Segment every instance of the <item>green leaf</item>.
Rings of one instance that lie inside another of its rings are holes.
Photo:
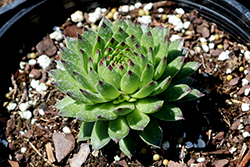
[[[125,41],[126,41],[126,39],[129,35],[125,32],[127,31],[124,31],[120,26],[119,29],[116,31],[115,32],[113,36],[116,40],[120,42]]]
[[[75,102],[76,101],[71,98],[67,96],[68,97],[66,97],[61,100],[56,104],[56,108],[60,110],[61,109],[70,104]]]
[[[140,65],[137,65],[139,64],[132,62],[134,61],[129,60],[128,70],[129,70],[135,73],[140,77],[142,72],[141,69]]]
[[[159,43],[158,48],[155,48],[156,54],[156,64],[157,64],[161,61],[164,56],[167,57],[168,57],[168,49],[169,51],[168,42],[168,35],[165,35],[167,36],[163,36],[160,40]],[[167,58],[167,61],[168,62],[171,62],[169,61],[168,60]]]
[[[137,131],[142,140],[148,144],[156,147],[160,147],[163,135],[163,132],[161,128],[158,124],[156,120],[152,118],[148,125],[147,126],[143,131]]]
[[[178,39],[174,41],[173,41],[169,44],[168,53],[167,62],[171,62],[173,60],[181,54],[181,50],[183,46],[184,42],[184,39]]]
[[[158,84],[158,85],[150,96],[154,96],[160,94],[161,93],[167,89],[171,82],[171,76],[170,76],[166,78]]]
[[[138,130],[144,130],[144,129],[148,124],[150,121],[150,120],[149,116],[135,108],[133,111],[126,115],[126,118],[129,125],[131,129]]]
[[[126,74],[125,73],[121,79],[121,90],[126,93],[130,94],[135,92],[138,88],[140,83],[140,77],[135,73],[129,70],[128,71]]]
[[[115,38],[111,37],[107,43],[106,42],[105,48],[110,48],[108,47],[113,48],[108,51],[112,51],[112,52],[107,52],[110,54],[105,54],[104,52],[104,54],[106,57],[111,54],[113,51],[113,50],[115,50],[118,43],[119,43]],[[105,53],[107,51],[106,49]]]
[[[69,37],[65,37],[65,39],[66,47],[71,50],[75,52],[76,54],[78,52],[77,48],[77,44],[76,46],[77,42],[76,39]]]
[[[165,103],[161,109],[160,110],[160,111],[153,113],[152,116],[154,116],[154,117],[164,121],[175,121],[182,120],[184,119],[181,111],[180,108],[170,103]]]
[[[100,95],[89,91],[88,90],[80,89],[81,93],[82,91],[83,96],[84,96],[88,99],[94,103],[102,103],[107,101]]]
[[[126,31],[130,36],[133,35],[138,39],[141,40],[141,37],[143,34],[142,30],[139,23],[136,21],[134,21],[127,29]]]
[[[117,98],[120,94],[120,93],[117,88],[113,85],[108,83],[108,82],[103,81],[99,81],[96,85],[96,89],[101,96],[105,98],[104,99],[108,100],[112,100]]]
[[[90,84],[94,86],[95,85],[97,84],[100,79],[100,77],[95,70],[91,67],[90,67],[88,72],[88,76]]]
[[[61,109],[60,110],[60,114],[65,117],[76,117],[77,113],[79,112],[83,112],[85,108],[85,104],[77,102],[73,102],[75,103],[71,103]]]
[[[102,51],[106,50],[105,49],[105,44],[106,44],[104,39],[100,36],[98,35],[95,41],[95,44],[94,44],[92,53],[95,54],[96,53],[98,49]]]
[[[113,25],[112,29],[114,33],[115,32],[118,31],[119,28],[121,28],[126,31],[126,30],[128,26],[128,25],[124,20],[121,15],[120,18],[118,20],[117,19]]]
[[[150,82],[144,86],[138,91],[132,95],[130,96],[135,98],[139,98],[138,99],[144,98],[150,95],[154,90],[157,86],[157,82],[153,81]]]
[[[135,109],[134,103],[124,102],[121,103],[116,105],[115,104],[113,109],[114,110],[112,110],[115,114],[123,116],[124,115],[126,115]]]
[[[163,36],[163,29],[162,25],[158,26],[155,26],[151,31],[152,37],[153,35],[154,43],[154,48],[156,48],[159,44],[160,40]],[[153,47],[152,45],[151,47]]]
[[[97,105],[92,105],[86,106],[86,107],[82,112],[78,112],[76,115],[76,118],[85,122],[93,122],[98,120],[98,119],[94,114],[94,110],[95,112],[96,107],[100,106],[100,104],[95,104]]]
[[[84,104],[93,104],[93,102],[88,99],[84,96],[83,95],[77,87],[73,88],[75,89],[68,89],[66,93],[67,95],[75,100]]]
[[[97,35],[97,32],[96,32],[91,29],[84,27],[83,28],[83,32],[82,36],[88,39],[88,41],[92,44],[90,45],[94,46]]]
[[[96,121],[91,135],[91,141],[92,145],[94,148],[95,149],[100,149],[105,146],[105,145],[109,143],[110,139],[110,138],[108,134],[108,126],[109,122],[107,121]]]
[[[140,80],[140,88],[144,86],[152,80],[154,76],[154,68],[152,64],[148,63],[147,64],[142,73]]]
[[[192,88],[191,89],[192,91],[187,95],[180,100],[182,101],[186,101],[195,100],[196,99],[204,96],[204,94],[202,94],[199,90]]]
[[[81,141],[85,141],[91,138],[91,134],[93,129],[94,123],[95,122],[82,122],[78,135],[78,142]]]
[[[137,109],[141,112],[148,114],[151,114],[160,110],[164,103],[164,100],[159,100],[158,98],[154,97],[147,97],[149,98],[140,99],[135,102],[135,105]]]
[[[88,41],[88,39],[84,37],[79,34],[78,33],[77,44],[77,53],[81,50],[79,49],[85,50],[89,57],[93,56],[92,55],[92,47],[91,43]]]
[[[128,125],[125,117],[121,116],[120,115],[117,119],[109,121],[108,133],[111,139],[115,141],[117,143],[122,139],[128,135],[130,129]]]
[[[114,106],[115,105],[111,102],[107,103],[104,103],[99,106],[96,106],[95,110],[93,112],[95,116],[99,119],[108,120],[113,120],[117,118],[119,116],[117,115],[116,114],[112,112]]]
[[[166,91],[165,91],[159,95],[162,98],[166,101],[170,102],[171,101],[176,101],[181,99],[187,95],[192,91],[188,85],[182,84],[175,85],[171,84]]]
[[[100,22],[98,26],[100,29],[100,27],[104,22],[110,29],[111,27],[111,30],[113,25],[111,21],[104,16]]]
[[[107,42],[108,42],[111,37],[112,37],[113,33],[113,32],[109,26],[105,24],[107,23],[103,22],[102,23],[98,30],[98,35],[102,37],[106,43]]]
[[[167,58],[164,56],[160,62],[157,66],[155,70],[154,79],[155,80],[157,80],[161,77],[165,70],[167,66]]]
[[[191,75],[200,67],[201,63],[195,62],[190,62],[183,64],[182,68],[180,70],[173,79],[173,81],[171,82],[175,83],[180,81],[190,76]]]
[[[111,65],[108,65],[104,70],[102,74],[102,78],[107,82],[114,85],[118,90],[120,88],[120,84],[121,78],[120,74],[115,71]]]
[[[138,144],[137,145],[138,141],[138,136],[134,131],[130,131],[130,133],[124,138],[119,141],[119,146],[122,151],[130,158],[132,157],[132,156],[136,151]]]
[[[154,45],[154,40],[152,35],[150,31],[148,31],[148,32],[143,34],[141,38],[141,43],[142,47],[145,51],[146,52],[147,52],[149,47],[153,47]]]
[[[184,62],[185,58],[186,57],[180,56],[178,56],[178,57],[173,60],[173,61],[168,64],[161,78],[165,78],[164,79],[169,76],[171,76],[172,79],[180,70]]]
[[[93,86],[89,81],[89,79],[88,79],[84,76],[83,75],[78,73],[78,72],[73,71],[73,75],[74,74],[76,80],[85,88],[93,92],[96,92],[95,88]]]

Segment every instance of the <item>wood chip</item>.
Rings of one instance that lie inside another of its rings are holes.
[[[46,151],[48,159],[51,163],[55,162],[55,158],[53,152],[51,143],[48,143],[44,146],[46,147]]]

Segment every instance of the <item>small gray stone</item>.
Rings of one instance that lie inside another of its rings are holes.
[[[82,143],[80,147],[80,149],[78,153],[76,154],[74,154],[73,158],[69,159],[70,166],[73,167],[81,167],[81,166],[86,160],[90,152],[89,144],[87,143]]]

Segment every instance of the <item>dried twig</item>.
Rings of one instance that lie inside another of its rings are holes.
[[[248,147],[248,151],[240,163],[238,163],[237,167],[245,167],[249,161],[250,159],[250,150]]]

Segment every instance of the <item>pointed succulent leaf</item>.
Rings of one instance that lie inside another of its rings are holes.
[[[150,82],[144,86],[139,90],[135,93],[130,96],[135,98],[139,98],[138,99],[144,98],[148,96],[154,91],[158,84],[156,83],[158,82],[152,81]]]
[[[113,106],[115,107],[111,110],[115,113],[115,114],[123,116],[124,115],[126,115],[135,109],[135,107],[134,103],[124,102],[121,103]]]
[[[67,97],[64,98],[56,104],[56,108],[60,110],[66,106],[70,104],[75,102],[76,101],[71,98],[67,96]]]
[[[140,62],[139,60],[140,64],[141,70],[142,72],[145,68],[148,62],[148,59],[145,55],[141,54],[140,57]]]
[[[187,95],[192,91],[188,85],[182,84],[175,85],[171,84],[164,92],[159,95],[161,97],[165,99],[165,101],[169,102],[174,101],[180,100],[181,99]]]
[[[148,114],[151,114],[160,110],[164,103],[164,100],[159,100],[159,99],[155,97],[150,97],[152,98],[147,98],[141,99],[136,101],[135,104],[136,108],[141,112]]]
[[[100,36],[98,35],[96,39],[95,43],[93,47],[92,53],[96,53],[99,48],[100,51],[104,51],[105,49],[105,44],[106,44],[104,39]]]
[[[84,27],[83,28],[83,32],[82,36],[88,39],[88,40],[91,44],[93,47],[97,36],[97,32],[96,32],[91,29]]]
[[[124,152],[122,153],[125,153],[130,159],[135,152],[136,152],[138,144],[137,145],[138,141],[138,137],[136,136],[138,136],[134,131],[130,131],[128,135],[124,138],[119,141],[119,145],[120,149]]]
[[[120,93],[117,88],[113,85],[107,82],[103,81],[98,81],[98,83],[96,85],[96,89],[101,96],[105,99],[108,100],[112,100],[117,98],[120,94]]]
[[[134,21],[127,29],[126,31],[130,36],[133,35],[138,39],[140,40],[143,33],[139,23],[136,21]]]
[[[143,33],[145,33],[149,31],[150,31],[150,24],[142,24],[141,27]]]
[[[131,94],[135,92],[138,88],[140,83],[140,77],[135,73],[129,70],[128,71],[126,74],[125,73],[121,79],[121,90],[126,93]]]
[[[89,81],[92,85],[96,85],[100,79],[100,77],[96,71],[91,67],[89,69],[88,75]]]
[[[155,70],[154,79],[155,80],[157,80],[161,77],[165,70],[167,66],[167,58],[164,56],[160,62],[157,66]]]
[[[68,117],[76,117],[77,113],[79,112],[83,112],[85,108],[85,104],[79,102],[76,102],[69,104],[61,109],[60,108],[60,112],[61,116]]]
[[[83,96],[84,96],[88,99],[94,103],[102,103],[107,101],[100,95],[95,93],[93,93],[87,90],[81,89],[79,90],[82,92]]]
[[[164,36],[160,39],[159,43],[158,48],[154,48],[156,49],[156,57],[155,55],[156,59],[156,64],[158,64],[163,57],[165,57],[163,56],[168,57],[168,51],[169,49],[168,44],[169,46],[168,39],[168,35],[165,36]],[[167,58],[167,61],[168,62],[171,62],[169,61],[168,60]]]
[[[152,29],[151,32],[152,35],[154,40],[154,46],[150,46],[156,48],[159,44],[160,40],[163,36],[163,29],[162,25],[158,26],[157,26]]]
[[[155,120],[157,119],[152,118],[148,125],[147,126],[143,131],[138,131],[138,133],[141,139],[144,141],[148,144],[156,147],[160,147],[161,141],[162,141],[163,133],[163,132],[160,126],[159,126],[157,121]]]
[[[77,44],[76,46],[77,42],[77,40],[71,37],[65,37],[65,41],[66,45],[67,48],[75,52],[76,54],[77,52],[77,46],[76,48]]]
[[[107,82],[113,85],[118,89],[120,88],[120,82],[121,78],[119,74],[119,73],[116,72],[111,65],[108,65],[104,70],[102,74],[102,78]]]
[[[81,141],[85,141],[91,138],[91,134],[94,126],[94,122],[82,122],[78,135],[78,142]]]
[[[136,43],[138,46],[140,43],[140,41],[133,35],[132,35],[126,38],[126,44],[130,46],[131,49],[137,49],[135,47]]]
[[[84,96],[83,95],[80,91],[81,90],[76,89],[78,88],[76,87],[72,89],[68,89],[66,93],[68,96],[72,98],[78,102],[80,102],[84,104],[87,104],[92,105],[93,103],[93,102],[89,100],[89,99]]]
[[[141,71],[142,73],[140,65],[137,65],[139,64],[132,62],[134,61],[129,60],[128,70],[129,70],[135,73],[140,77],[141,75]]]
[[[173,78],[180,70],[184,62],[185,58],[186,57],[180,56],[179,56],[172,61],[173,62],[168,63],[166,68],[161,78],[165,78],[169,76],[171,76]]]
[[[122,139],[128,135],[129,131],[129,129],[130,129],[128,125],[125,117],[124,116],[120,116],[116,119],[111,121],[109,121],[108,133],[111,139],[115,141],[117,143]]]
[[[150,31],[148,31],[148,32],[143,34],[141,38],[141,44],[143,48],[145,51],[146,52],[147,52],[149,47],[153,47],[154,45],[154,40],[152,35]]]
[[[110,138],[108,134],[108,126],[109,122],[107,121],[100,121],[100,120],[95,122],[91,136],[91,141],[92,145],[94,148],[95,149],[99,149],[103,147],[107,144],[109,143],[110,139]]]
[[[111,102],[107,103],[104,103],[97,107],[95,109],[93,112],[95,116],[101,120],[113,120],[117,118],[119,116],[117,115],[116,114],[112,112],[112,110],[114,106],[115,105]]]
[[[117,31],[116,30],[113,36],[117,41],[122,42],[120,41],[125,41],[128,36],[130,36],[126,33],[127,32],[122,29],[124,28],[119,27]]]
[[[104,23],[110,28],[112,29],[113,25],[113,23],[108,19],[104,16],[100,22],[98,26],[99,29],[103,24]]]
[[[84,111],[80,112],[77,113],[76,116],[77,119],[85,122],[93,122],[99,120],[94,113],[94,112],[97,106],[98,107],[102,104],[97,104],[93,105],[85,106],[85,107]]]
[[[146,114],[142,112],[140,112],[136,107],[133,111],[126,115],[126,118],[129,125],[131,129],[138,130],[144,130],[144,129],[148,124],[150,121],[150,117]]]
[[[116,49],[117,44],[119,43],[115,38],[111,37],[107,43],[106,42],[105,48],[113,48],[111,49],[113,50],[109,49],[109,52],[111,50],[112,51]],[[109,55],[105,53],[103,54],[107,57],[106,55]],[[110,52],[107,53],[112,54]]]
[[[113,32],[109,26],[105,24],[107,23],[103,22],[99,28],[98,31],[98,35],[102,37],[106,43],[107,41],[108,43],[108,40],[112,37],[113,33]]]
[[[73,71],[73,73],[75,77],[76,80],[85,88],[93,92],[96,92],[95,87],[93,87],[93,85],[89,82],[88,78],[87,78],[81,74],[80,74],[77,72]]]
[[[64,64],[66,68],[66,69],[70,75],[74,78],[73,70],[74,71],[75,71],[82,74],[82,75],[87,76],[87,74],[83,67],[84,66],[76,66],[78,65],[73,62],[69,61],[65,61]]]
[[[81,50],[79,49],[85,50],[88,56],[91,56],[92,54],[92,46],[90,42],[89,43],[88,39],[79,34],[78,33],[77,44],[77,51]]]
[[[72,62],[78,66],[81,67],[82,59],[81,55],[77,54],[78,52],[79,51],[75,51],[66,47],[62,48],[64,49],[60,49],[60,51],[62,58],[64,61],[68,61]]]
[[[102,51],[99,49],[98,48],[96,52],[93,56],[93,59],[94,69],[96,69],[98,65],[99,62],[103,57],[104,56]]]
[[[173,41],[169,44],[168,53],[167,62],[171,62],[173,60],[181,54],[181,50],[183,46],[184,42],[184,39],[178,39]]]
[[[80,49],[79,51],[81,56],[82,56],[83,61],[82,65],[85,71],[86,74],[88,70],[88,61],[90,57],[89,56],[85,50]]]
[[[152,64],[148,63],[147,64],[142,73],[140,80],[140,88],[144,86],[152,80],[154,76],[154,68]]]
[[[183,64],[182,68],[180,70],[173,79],[173,81],[171,82],[175,83],[180,81],[190,76],[191,75],[200,67],[201,63],[195,62],[190,62]]]
[[[186,101],[195,100],[196,99],[204,96],[204,94],[202,94],[199,90],[192,88],[191,87],[192,92],[191,92],[180,100],[182,101]]]
[[[120,18],[113,24],[112,28],[113,32],[117,32],[119,28],[122,28],[125,32],[126,30],[128,26],[128,25],[124,20],[121,15]]]
[[[158,119],[165,121],[175,121],[182,120],[184,119],[181,111],[180,108],[170,103],[165,103],[161,109],[160,110],[160,111],[154,113],[151,115]]]
[[[160,94],[161,93],[167,89],[171,82],[171,76],[170,76],[166,78],[158,84],[158,85],[150,96],[154,96]]]
[[[152,47],[149,47],[148,49],[148,53],[147,54],[149,62],[154,66],[155,66],[156,62],[155,53]]]

